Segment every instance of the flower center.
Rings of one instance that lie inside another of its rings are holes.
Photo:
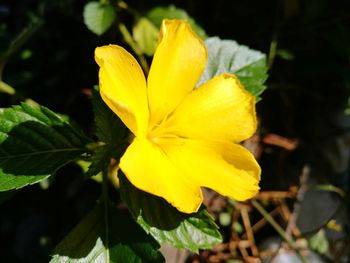
[[[152,126],[150,126],[148,131],[147,138],[153,142],[158,143],[161,139],[170,138],[176,138],[178,137],[175,132],[173,127],[168,120],[170,120],[168,118],[164,118],[161,122]]]

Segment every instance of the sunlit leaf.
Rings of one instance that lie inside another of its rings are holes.
[[[114,9],[112,5],[108,4],[103,4],[99,2],[90,2],[85,5],[83,14],[84,18],[84,22],[87,27],[94,33],[98,35],[101,35],[108,30],[111,25],[112,25],[116,18],[116,14]]]
[[[146,232],[151,234],[159,243],[168,243],[178,248],[190,250],[196,252],[200,249],[210,248],[214,245],[223,242],[217,226],[205,209],[201,208],[199,212],[188,215],[181,213],[176,209],[170,205],[163,199],[139,190],[129,183],[125,176],[120,173],[121,195],[122,199],[126,202],[130,211],[135,219],[142,227]]]
[[[3,110],[0,114],[0,191],[5,191],[20,188],[38,182],[51,175],[62,166],[71,161],[74,160],[86,152],[85,144],[90,140],[84,136],[79,129],[73,127],[58,115],[46,108],[41,106],[32,106],[23,102],[20,106],[15,106]]]
[[[205,41],[208,52],[208,62],[199,82],[198,81],[198,86],[206,82],[215,76],[225,73],[232,73],[236,75],[247,90],[255,96],[260,95],[265,89],[264,83],[267,78],[266,56],[262,53],[258,51],[250,49],[246,46],[240,45],[236,42],[232,40],[222,40],[217,37],[211,37]]]
[[[157,44],[159,29],[145,17],[141,17],[134,26],[133,29],[133,37],[142,51],[144,53],[149,56],[153,55],[155,51]]]
[[[318,232],[309,239],[310,248],[316,251],[321,254],[324,254],[328,252],[329,247],[329,243],[326,236],[325,231],[322,229],[321,228]]]
[[[53,253],[53,257],[50,263],[74,263],[97,262],[109,262],[113,263],[126,262],[133,262],[137,263],[146,262],[165,262],[158,249],[159,245],[138,226],[132,219],[127,211],[121,211],[111,206],[108,207],[107,216],[107,221],[105,217],[106,213],[105,208],[101,205],[97,205],[61,242],[55,249]]]
[[[180,19],[187,20],[193,29],[199,37],[203,39],[203,40],[207,38],[207,36],[203,28],[202,28],[196,23],[194,19],[190,17],[184,9],[178,8],[173,5],[171,5],[167,7],[158,7],[154,8],[147,13],[146,16],[157,28],[160,28],[163,19]]]

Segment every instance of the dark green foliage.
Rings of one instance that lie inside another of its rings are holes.
[[[197,213],[191,214],[183,214],[169,204],[163,199],[137,189],[130,183],[121,172],[119,175],[121,186],[121,197],[127,204],[130,211],[134,218],[142,227],[145,231],[153,236],[159,243],[169,243],[174,246],[179,248],[192,250],[197,253],[199,249],[209,248],[223,241],[216,225],[211,217],[203,207]]]
[[[45,107],[39,106],[32,106],[23,102],[21,105],[5,109],[0,113],[0,191],[6,191],[12,189],[17,189],[27,185],[35,183],[53,174],[63,165],[79,157],[86,152],[85,144],[90,141],[80,131],[73,127],[65,120]]]
[[[127,147],[129,134],[128,130],[115,113],[111,111],[108,107],[103,101],[98,91],[95,90],[92,97],[93,108],[95,116],[95,124],[96,134],[100,142],[100,143],[95,150],[92,156],[92,162],[89,168],[88,173],[90,175],[94,175],[101,171],[106,167],[107,167],[112,157],[119,161],[119,159]]]
[[[250,64],[234,72],[250,92],[263,98],[257,105],[262,141],[266,134],[271,133],[298,139],[302,142],[295,151],[287,151],[277,146],[264,147],[259,161],[263,170],[261,186],[263,190],[275,190],[288,189],[290,185],[298,185],[302,167],[307,163],[312,167],[310,176],[312,180],[335,184],[346,191],[349,187],[348,148],[349,116],[344,115],[344,107],[350,108],[349,97],[350,93],[349,62],[350,50],[349,1],[314,0],[310,1],[291,0],[279,1],[213,1],[205,4],[201,1],[172,1],[175,6],[163,7],[158,5],[169,5],[159,0],[102,1],[110,9],[116,10],[118,19],[99,20],[100,32],[106,30],[101,36],[91,33],[84,23],[83,11],[87,1],[62,0],[58,1],[33,0],[29,1],[17,1],[3,0],[0,5],[0,82],[0,107],[5,108],[29,98],[58,112],[62,112],[82,126],[87,133],[93,136],[91,105],[87,95],[98,82],[97,67],[93,58],[94,47],[102,45],[118,44],[133,52],[118,31],[117,22],[122,20],[128,28],[132,28],[139,17],[145,14],[147,19],[159,27],[163,17],[189,19],[196,32],[201,36],[218,36],[222,39],[233,39],[240,44],[267,54],[267,58],[252,60]],[[37,256],[36,251],[47,256],[49,252],[39,245],[38,241],[27,243],[22,240],[34,240],[35,234],[30,230],[43,222],[36,218],[31,224],[24,224],[24,214],[41,213],[44,217],[57,218],[57,225],[45,237],[55,244],[81,214],[88,198],[96,200],[100,187],[89,189],[82,198],[78,193],[81,185],[74,180],[77,171],[69,166],[59,172],[52,186],[45,191],[40,189],[39,184],[19,191],[13,190],[0,193],[2,205],[0,245],[1,258],[7,262],[48,262]],[[113,147],[121,143],[120,138],[125,142],[127,132],[117,135],[124,128],[113,112],[94,110],[102,119],[96,119],[99,142],[88,147],[92,160],[89,173],[96,174],[108,164],[111,158],[119,159],[127,143],[120,149]],[[150,199],[149,204],[137,195],[130,197],[135,205],[133,215],[143,227],[162,242],[166,233],[163,228],[173,224],[172,218],[164,214],[167,222],[158,219],[165,208],[157,201]],[[63,158],[78,158],[81,152],[71,152],[71,156],[58,155],[60,160],[57,166],[46,164],[49,157],[41,153],[38,167],[45,163],[44,168],[31,167],[19,162],[0,161],[6,169],[16,173],[23,168],[33,171],[42,169],[42,174],[33,176],[25,174],[19,176],[0,172],[0,184],[5,190],[16,186],[11,180],[3,184],[2,179],[26,179],[18,187],[39,181],[47,176],[48,170],[53,170],[64,164]],[[87,237],[87,243],[80,239],[67,245],[68,251],[59,256],[71,254],[75,261],[79,255],[88,255],[87,249],[82,254],[77,242],[93,248],[89,242],[96,241],[103,245],[103,238],[93,238],[81,227],[80,237]],[[119,241],[118,249],[109,251],[113,257],[129,255],[130,262],[145,258],[126,242]],[[21,136],[28,130],[42,125],[31,120],[12,131]],[[8,49],[21,32],[32,32],[14,52]],[[315,205],[316,200],[303,204],[306,212],[315,207],[315,214],[324,211],[322,204]],[[88,217],[93,235],[99,227],[90,223],[102,218],[100,214]],[[266,59],[269,69],[268,89],[260,96],[266,76]],[[344,236],[349,220],[344,216],[344,227],[336,236]],[[275,233],[256,233],[257,242]],[[159,221],[161,231],[150,227],[150,222]],[[55,131],[72,130],[67,126],[55,125]],[[299,220],[310,220],[308,214],[301,211]],[[150,37],[146,24],[141,35]],[[30,142],[37,142],[37,136],[33,135],[27,137]],[[36,21],[42,21],[36,30],[30,31]],[[122,9],[117,3],[127,3],[129,10]],[[47,146],[47,142],[39,140],[41,148]],[[145,213],[138,208],[138,204],[145,205]],[[174,216],[177,220],[182,222],[183,214]],[[224,237],[230,237],[231,232],[225,229]],[[5,129],[8,124],[0,123],[0,130]],[[26,144],[21,145],[23,151],[30,150]],[[11,53],[4,63],[2,55]],[[70,244],[75,246],[77,254],[73,254]],[[66,202],[72,204],[68,212],[65,206]],[[318,249],[324,251],[323,235],[321,245]],[[107,30],[109,22],[117,25]],[[155,253],[154,246],[142,246],[148,248]],[[111,193],[114,199],[118,195],[116,190]],[[128,225],[127,219],[119,221],[114,220]],[[341,204],[332,201],[329,206]],[[155,206],[157,213],[150,213]],[[175,243],[172,236],[168,242]],[[140,39],[148,44],[149,39]],[[56,189],[59,180],[60,192]],[[328,228],[325,232],[327,239],[329,232]],[[5,214],[11,210],[11,217]],[[154,42],[155,32],[151,37]]]
[[[103,101],[98,91],[94,89],[92,101],[94,114],[95,118],[95,124],[96,134],[99,140],[104,143],[113,146],[119,145],[122,140],[125,140],[125,138],[128,134],[128,130],[118,117]]]
[[[108,214],[107,221],[104,217],[105,213],[103,205],[97,205],[64,239],[55,249],[53,253],[53,257],[50,263],[67,263],[104,262],[117,263],[121,262],[140,263],[159,263],[165,261],[158,250],[159,245],[138,226],[132,219],[126,210],[117,210],[115,207],[109,206],[107,213]]]

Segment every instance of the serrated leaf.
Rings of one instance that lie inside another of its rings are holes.
[[[97,205],[64,239],[54,250],[53,257],[50,263],[75,263],[98,262],[109,262],[113,263],[126,262],[133,262],[137,263],[146,262],[165,262],[158,249],[159,245],[137,225],[126,211],[117,210],[116,207],[108,206],[108,218],[106,222],[105,217],[105,211],[102,205]]]
[[[158,28],[160,28],[163,19],[182,19],[187,20],[196,34],[203,40],[207,38],[207,36],[203,28],[202,28],[196,23],[194,19],[189,16],[186,11],[180,8],[175,7],[174,5],[171,5],[167,7],[157,7],[150,10],[146,15],[147,18]]]
[[[260,95],[267,87],[263,85],[267,78],[266,55],[258,51],[250,49],[246,46],[240,45],[236,42],[232,40],[222,40],[217,37],[210,37],[205,42],[208,52],[208,63],[197,85],[201,85],[216,76],[225,73],[232,73],[236,75],[247,90],[255,96]]]
[[[96,134],[98,138],[103,145],[95,149],[91,159],[91,164],[87,173],[89,176],[95,175],[107,167],[109,163],[111,158],[119,159],[124,151],[126,147],[127,137],[129,133],[128,130],[115,113],[109,109],[102,99],[98,91],[96,89],[93,93],[92,101],[94,114],[95,118]]]
[[[205,209],[201,208],[198,213],[188,214],[181,213],[176,209],[170,205],[163,199],[142,191],[134,187],[126,178],[122,173],[119,173],[121,198],[126,202],[131,213],[135,219],[144,230],[151,235],[160,243],[168,243],[180,249],[188,249],[197,253],[199,249],[211,248],[214,245],[222,242],[221,234],[219,233],[218,228],[211,217]]]
[[[112,153],[112,147],[102,146],[95,150],[91,158],[91,163],[89,167],[88,168],[87,175],[89,176],[93,176],[104,170],[109,164],[111,159]]]
[[[145,17],[141,17],[134,26],[133,29],[133,37],[136,42],[141,49],[143,53],[144,53],[149,56],[153,55],[157,46],[158,37],[159,33],[159,29]]]
[[[90,2],[85,5],[83,13],[84,21],[85,24],[88,28],[90,30],[94,33],[98,35],[101,35],[108,30],[111,25],[112,25],[116,18],[116,14],[114,9],[112,5],[108,4],[103,4],[99,2]]]
[[[69,162],[77,158],[82,154],[86,152],[85,146],[89,139],[84,136],[81,132],[72,126],[58,115],[43,106],[33,106],[23,102],[21,105],[5,109],[0,113],[0,191],[5,191],[13,189],[17,189],[40,181],[55,173],[57,169]]]

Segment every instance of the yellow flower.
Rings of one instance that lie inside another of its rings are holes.
[[[160,38],[153,60],[147,81],[139,65],[132,55],[120,46],[113,45],[98,47],[95,51],[95,59],[99,66],[100,93],[104,101],[120,118],[135,136],[133,141],[120,160],[120,167],[130,182],[139,189],[163,198],[180,211],[186,213],[197,212],[203,199],[200,187],[208,187],[225,196],[238,200],[245,200],[254,196],[259,189],[260,168],[252,155],[238,143],[252,135],[256,129],[255,98],[246,91],[235,76],[230,74],[223,74],[194,89],[205,67],[207,60],[207,51],[203,43],[195,34],[187,22],[180,20],[164,20],[161,27]]]

